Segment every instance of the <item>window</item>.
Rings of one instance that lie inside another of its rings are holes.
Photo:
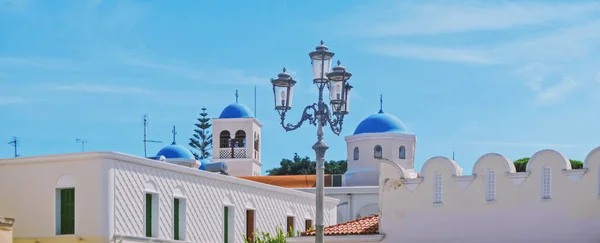
[[[223,230],[224,238],[224,243],[228,243],[230,242],[230,238],[232,234],[234,227],[231,227],[235,224],[233,223],[234,217],[233,207],[225,206],[224,209],[224,213],[223,217],[224,221],[224,232]]]
[[[174,236],[174,240],[185,240],[186,215],[186,200],[183,198],[174,198],[174,202],[173,206],[174,212],[173,224]]]
[[[551,197],[551,168],[549,168],[545,167],[544,169],[543,167],[542,184],[542,199],[550,199]]]
[[[305,231],[308,231],[312,229],[312,220],[310,219],[306,219],[305,222]]]
[[[255,151],[259,151],[259,136],[255,131],[254,145],[254,149]]]
[[[241,130],[238,130],[235,134],[235,138],[234,140],[233,147],[238,148],[245,148],[246,146],[246,135],[245,131]]]
[[[294,232],[294,217],[292,216],[287,216],[286,231],[289,235],[290,233],[293,234]]]
[[[71,235],[75,234],[75,188],[62,188],[57,190],[56,197],[56,218],[57,226],[56,231],[57,235]]]
[[[406,150],[404,146],[401,146],[399,149],[399,159],[405,159],[406,155],[404,154],[406,154]]]
[[[248,242],[254,242],[254,238],[255,224],[254,226],[255,220],[255,211],[250,209],[247,209],[246,212],[246,238]]]
[[[434,187],[435,185],[434,194],[434,198],[433,203],[436,204],[441,204],[442,202],[442,179],[442,175],[438,173],[436,174],[435,175],[435,180]]]
[[[382,147],[380,145],[376,145],[374,149],[374,158],[382,158]]]
[[[355,147],[353,153],[353,160],[358,160],[359,158],[359,148],[357,147]]]
[[[488,169],[487,176],[486,196],[486,200],[487,202],[491,202],[495,201],[495,171],[489,170]]]
[[[158,199],[157,194],[146,193],[145,198],[145,229],[145,233],[146,237],[157,237],[158,233]]]
[[[230,142],[231,136],[229,131],[225,130],[220,133],[220,148],[229,148],[230,146]]]

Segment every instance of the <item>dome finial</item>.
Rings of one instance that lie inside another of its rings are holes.
[[[321,46],[325,45],[324,44],[324,41],[322,39],[320,42]]]
[[[339,59],[337,62],[337,66],[340,66],[341,65],[341,61]]]
[[[383,97],[381,93],[380,95],[380,109],[379,113],[383,113]]]
[[[171,145],[176,145],[176,140],[175,142],[176,138],[176,134],[177,134],[175,126],[173,126],[172,135],[173,133],[173,141]]]
[[[236,103],[238,103],[238,97],[239,99],[238,91],[236,88],[235,98],[236,96]]]

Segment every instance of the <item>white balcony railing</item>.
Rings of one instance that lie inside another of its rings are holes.
[[[219,152],[219,158],[225,159],[238,158],[247,158],[246,152],[246,148],[221,148]]]

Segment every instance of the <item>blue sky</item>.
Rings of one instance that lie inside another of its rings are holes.
[[[235,89],[240,91],[240,102],[253,107],[253,87],[257,87],[257,117],[263,124],[263,169],[271,168],[295,153],[314,157],[311,145],[316,141],[315,128],[307,125],[294,132],[285,133],[275,112],[269,79],[276,76],[285,65],[298,81],[294,103],[297,108],[316,101],[316,88],[310,83],[311,67],[308,55],[322,38],[353,75],[352,111],[345,120],[342,137],[326,131],[325,140],[330,146],[326,159],[345,159],[345,136],[350,134],[362,119],[379,110],[379,94],[384,95],[384,110],[399,117],[417,137],[417,168],[432,156],[453,156],[469,172],[473,163],[484,153],[497,152],[515,160],[546,148],[559,150],[569,158],[583,160],[586,154],[599,144],[600,102],[600,3],[593,1],[462,1],[359,1],[244,1],[115,1],[111,0],[65,1],[0,0],[0,138],[6,141],[0,148],[0,157],[13,157],[13,148],[7,144],[13,135],[20,137],[19,153],[25,156],[78,152],[77,137],[88,140],[86,151],[116,151],[143,156],[142,113],[150,114],[149,139],[162,140],[164,144],[148,144],[150,156],[171,141],[171,127],[177,126],[179,144],[187,143],[201,107],[206,106],[210,115],[216,117],[225,106],[235,101]],[[287,115],[294,122],[300,117],[299,108]]]

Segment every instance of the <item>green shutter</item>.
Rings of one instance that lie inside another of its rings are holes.
[[[180,214],[179,208],[180,204],[179,206],[180,199],[176,198],[174,200],[174,240],[179,240],[179,212]]]
[[[61,234],[75,234],[75,191],[74,187],[69,189],[60,189],[60,208],[61,212],[60,217],[60,224]]]
[[[146,194],[146,237],[152,237],[152,194]]]
[[[228,228],[229,230],[228,221],[228,207],[224,207],[224,243],[228,243],[229,242],[228,237]]]

